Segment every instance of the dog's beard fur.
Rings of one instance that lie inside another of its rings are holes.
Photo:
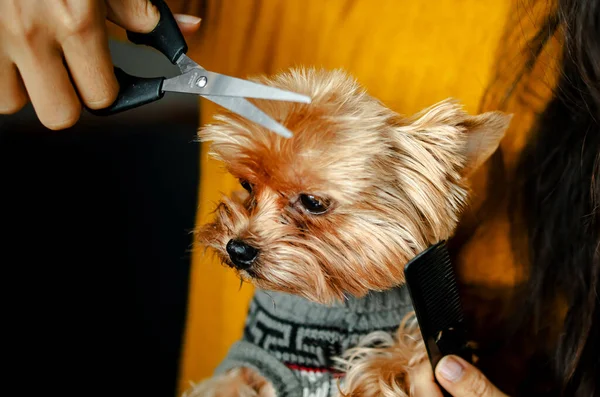
[[[312,104],[269,101],[253,101],[264,111],[295,133],[292,139],[282,138],[256,124],[229,112],[218,115],[215,123],[202,129],[199,134],[202,141],[211,141],[211,155],[224,162],[229,173],[241,180],[250,192],[237,192],[219,202],[214,221],[200,228],[198,235],[200,244],[213,249],[225,264],[233,266],[225,248],[230,239],[241,240],[260,251],[249,269],[239,271],[241,276],[262,288],[296,294],[317,302],[329,303],[350,294],[359,297],[372,290],[381,291],[403,283],[403,265],[429,245],[449,237],[454,230],[461,211],[467,203],[468,189],[465,178],[495,151],[511,118],[496,111],[471,117],[453,100],[443,101],[409,118],[401,117],[367,94],[356,82],[341,71],[324,71],[297,69],[270,79],[260,78],[259,82],[311,96]],[[319,215],[308,213],[301,197],[304,193],[315,196],[327,205],[327,211]]]

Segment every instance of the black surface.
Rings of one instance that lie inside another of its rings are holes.
[[[75,128],[57,132],[44,129],[29,107],[13,117],[0,117],[0,252],[2,304],[2,359],[5,364],[3,389],[36,395],[56,391],[61,395],[174,396],[186,310],[191,237],[197,203],[199,145],[194,142],[198,122],[197,101],[194,97],[168,95],[161,101],[111,117],[97,117],[86,114]],[[164,68],[164,57],[113,44],[115,56],[129,54],[123,67],[133,67],[149,75],[164,74],[173,70]]]

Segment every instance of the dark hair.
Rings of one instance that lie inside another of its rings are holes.
[[[534,339],[536,330],[544,328],[544,314],[555,313],[559,304],[564,303],[567,309],[562,328],[550,350],[555,395],[585,397],[597,395],[600,378],[600,300],[598,290],[600,267],[600,0],[559,0],[555,9],[535,40],[549,39],[557,28],[562,37],[563,45],[559,79],[553,96],[537,122],[533,137],[522,152],[516,172],[512,201],[512,223],[523,226],[527,235],[528,275],[526,306],[512,319],[521,327],[527,326]],[[514,252],[520,252],[516,242]]]

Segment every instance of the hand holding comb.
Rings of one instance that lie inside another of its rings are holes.
[[[443,356],[450,355],[457,355],[471,363],[472,359],[472,352],[468,344],[462,306],[454,273],[445,240],[431,246],[411,260],[405,267],[405,276],[407,285],[419,326],[433,371]],[[441,386],[443,396],[451,396]]]

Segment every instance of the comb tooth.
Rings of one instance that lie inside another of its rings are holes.
[[[405,266],[405,278],[432,369],[435,369],[442,357],[448,354],[457,354],[467,361],[472,362],[466,338],[466,331],[463,322],[462,307],[458,289],[449,255],[444,240],[418,255]],[[444,397],[451,397],[448,392],[443,391]]]
[[[406,268],[407,282],[419,289],[419,302],[415,302],[423,313],[427,323],[420,325],[430,332],[434,333],[463,322],[462,307],[449,256],[444,244],[438,244],[415,258]]]

